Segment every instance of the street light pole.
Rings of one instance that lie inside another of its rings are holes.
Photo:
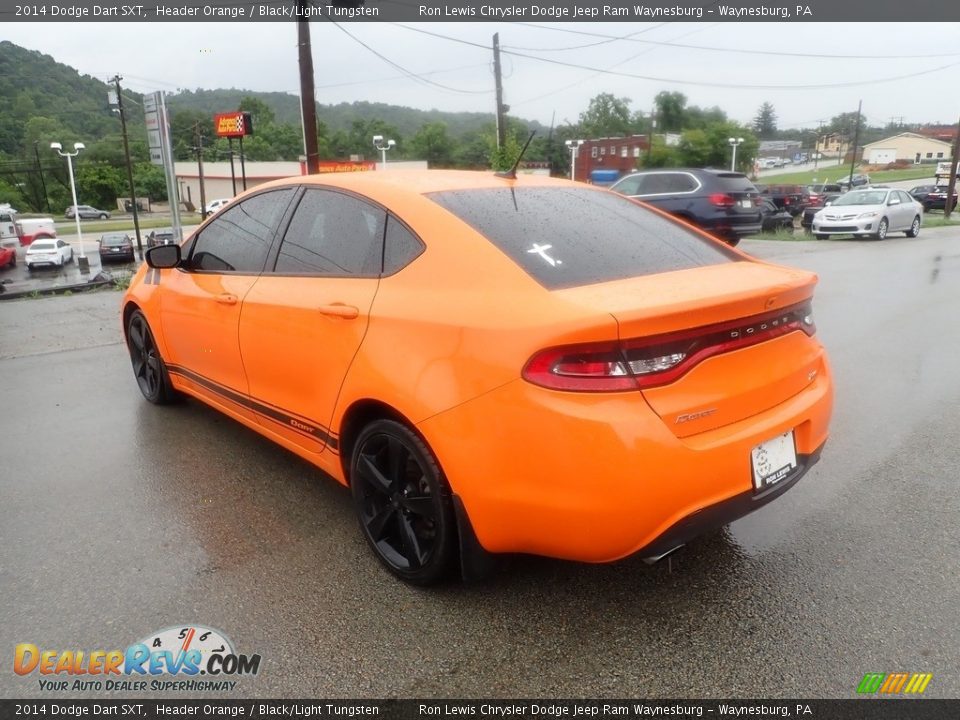
[[[566,140],[565,143],[571,154],[571,171],[570,178],[572,182],[576,180],[575,168],[576,164],[576,157],[580,148],[585,141],[581,139],[575,140]]]
[[[727,139],[732,148],[731,171],[735,171],[736,161],[736,157],[737,147],[745,140],[741,137],[734,138],[732,137]]]
[[[385,166],[387,162],[386,158],[386,154],[388,150],[393,148],[396,144],[395,140],[391,139],[384,141],[384,137],[381,135],[375,135],[373,138],[373,144],[375,148],[381,151],[382,157],[382,164]]]
[[[77,235],[80,248],[80,257],[78,260],[78,267],[82,273],[89,273],[89,262],[85,254],[81,228],[75,181],[72,162],[72,158],[78,156],[81,150],[85,149],[85,144],[78,142],[74,144],[74,153],[63,152],[61,143],[57,142],[52,142],[50,146],[55,151],[62,157],[67,158],[69,176],[70,182]]]

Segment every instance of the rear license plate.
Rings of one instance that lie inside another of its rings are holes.
[[[758,445],[751,452],[754,487],[757,491],[761,491],[777,483],[790,474],[797,466],[797,462],[794,438],[793,430]]]
[[[744,208],[752,208],[753,206],[753,201],[750,199],[741,199],[739,202],[740,206]]]

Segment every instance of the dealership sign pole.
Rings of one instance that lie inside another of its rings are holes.
[[[163,91],[144,96],[144,109],[151,163],[164,166],[168,200],[171,214],[171,224],[175,241],[179,243],[182,239],[182,229],[179,205],[179,196],[174,167],[169,125]]]

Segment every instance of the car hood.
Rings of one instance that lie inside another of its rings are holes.
[[[846,216],[849,215],[858,215],[870,212],[880,212],[884,206],[880,205],[833,205],[820,209],[817,214],[819,215],[828,214],[833,214]]]

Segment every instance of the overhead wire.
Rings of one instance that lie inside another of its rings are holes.
[[[715,80],[705,81],[680,79],[616,71],[511,51],[502,50],[501,52],[545,63],[607,75],[679,85],[735,89],[766,90],[804,90],[845,88],[888,83],[935,73],[960,65],[960,61],[912,73],[867,80],[820,84],[789,85],[773,84],[746,84],[723,82]],[[475,47],[487,47],[480,44],[405,25],[399,22],[392,25],[411,31]]]

